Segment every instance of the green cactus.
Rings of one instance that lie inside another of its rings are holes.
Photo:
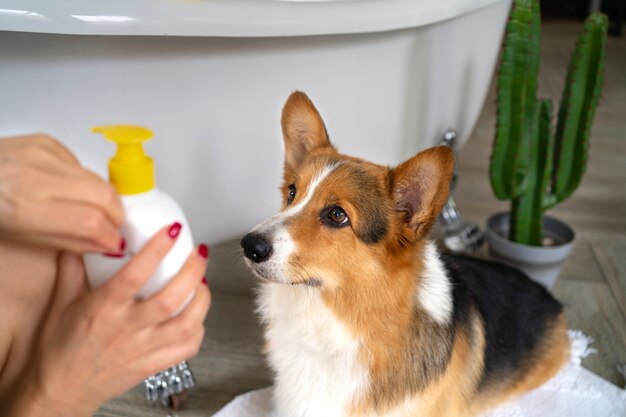
[[[593,13],[586,21],[582,32],[578,39],[569,66],[564,90],[559,110],[556,132],[552,134],[552,104],[550,99],[536,99],[540,54],[540,13],[538,0],[514,0],[507,28],[498,82],[497,98],[498,102],[496,134],[491,159],[490,172],[491,184],[497,198],[512,200],[510,232],[509,239],[522,244],[541,246],[543,236],[543,212],[572,195],[579,184],[584,173],[588,156],[588,140],[603,81],[604,60],[608,22],[606,16],[600,13]]]

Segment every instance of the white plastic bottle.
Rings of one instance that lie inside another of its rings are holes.
[[[151,131],[142,127],[126,125],[98,126],[91,130],[103,134],[105,138],[117,144],[117,153],[109,162],[109,173],[110,181],[120,195],[125,212],[125,221],[121,229],[122,234],[126,240],[126,248],[123,256],[118,258],[93,253],[84,255],[87,278],[92,288],[100,286],[110,278],[162,228],[177,222],[181,224],[182,228],[174,246],[164,258],[150,278],[137,294],[138,298],[147,298],[164,286],[179,270],[194,249],[190,227],[181,208],[173,198],[157,189],[155,185],[155,172],[153,160],[144,153],[142,143],[153,136]]]

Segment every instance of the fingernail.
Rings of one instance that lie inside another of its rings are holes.
[[[167,232],[170,238],[174,239],[175,238],[178,236],[182,227],[181,223],[177,222],[174,222],[170,227]]]
[[[120,241],[119,248],[119,252],[110,252],[104,253],[105,256],[110,257],[116,258],[120,258],[124,256],[124,250],[126,246],[126,242],[125,238],[122,237]]]
[[[202,258],[207,259],[209,254],[209,249],[207,245],[205,244],[200,244],[198,247],[198,253]]]
[[[202,281],[203,284],[208,286],[208,283],[205,276],[204,278],[203,276]]]

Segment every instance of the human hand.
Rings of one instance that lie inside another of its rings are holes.
[[[124,214],[120,200],[113,187],[95,174],[81,167],[78,161],[61,143],[47,135],[38,134],[8,138],[0,140],[0,234],[12,239],[75,252],[119,252],[122,240],[119,229],[123,221]]]
[[[201,282],[207,262],[206,246],[191,254],[179,272],[165,287],[148,299],[138,300],[134,297],[176,241],[168,235],[168,228],[164,228],[114,276],[99,288],[87,292],[83,266],[79,255],[65,253],[60,256],[57,288],[52,303],[31,368],[14,406],[18,416],[90,416],[106,401],[126,391],[149,376],[198,353],[204,334],[203,322],[210,304],[210,292]],[[171,317],[194,290],[196,295],[178,316]],[[44,406],[45,414],[39,414],[39,405]]]

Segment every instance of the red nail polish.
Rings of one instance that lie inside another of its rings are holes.
[[[209,254],[209,249],[207,245],[205,244],[200,244],[198,247],[198,253],[202,258],[207,259]]]
[[[121,258],[125,255],[122,253],[104,253],[104,256],[115,258]]]
[[[205,276],[204,278],[203,276],[202,281],[203,284],[208,286],[208,283]]]
[[[126,246],[126,241],[124,237],[122,237],[120,243],[120,251],[123,252]]]
[[[181,223],[177,222],[174,222],[170,227],[167,232],[170,238],[174,239],[175,238],[178,236],[182,227]]]

